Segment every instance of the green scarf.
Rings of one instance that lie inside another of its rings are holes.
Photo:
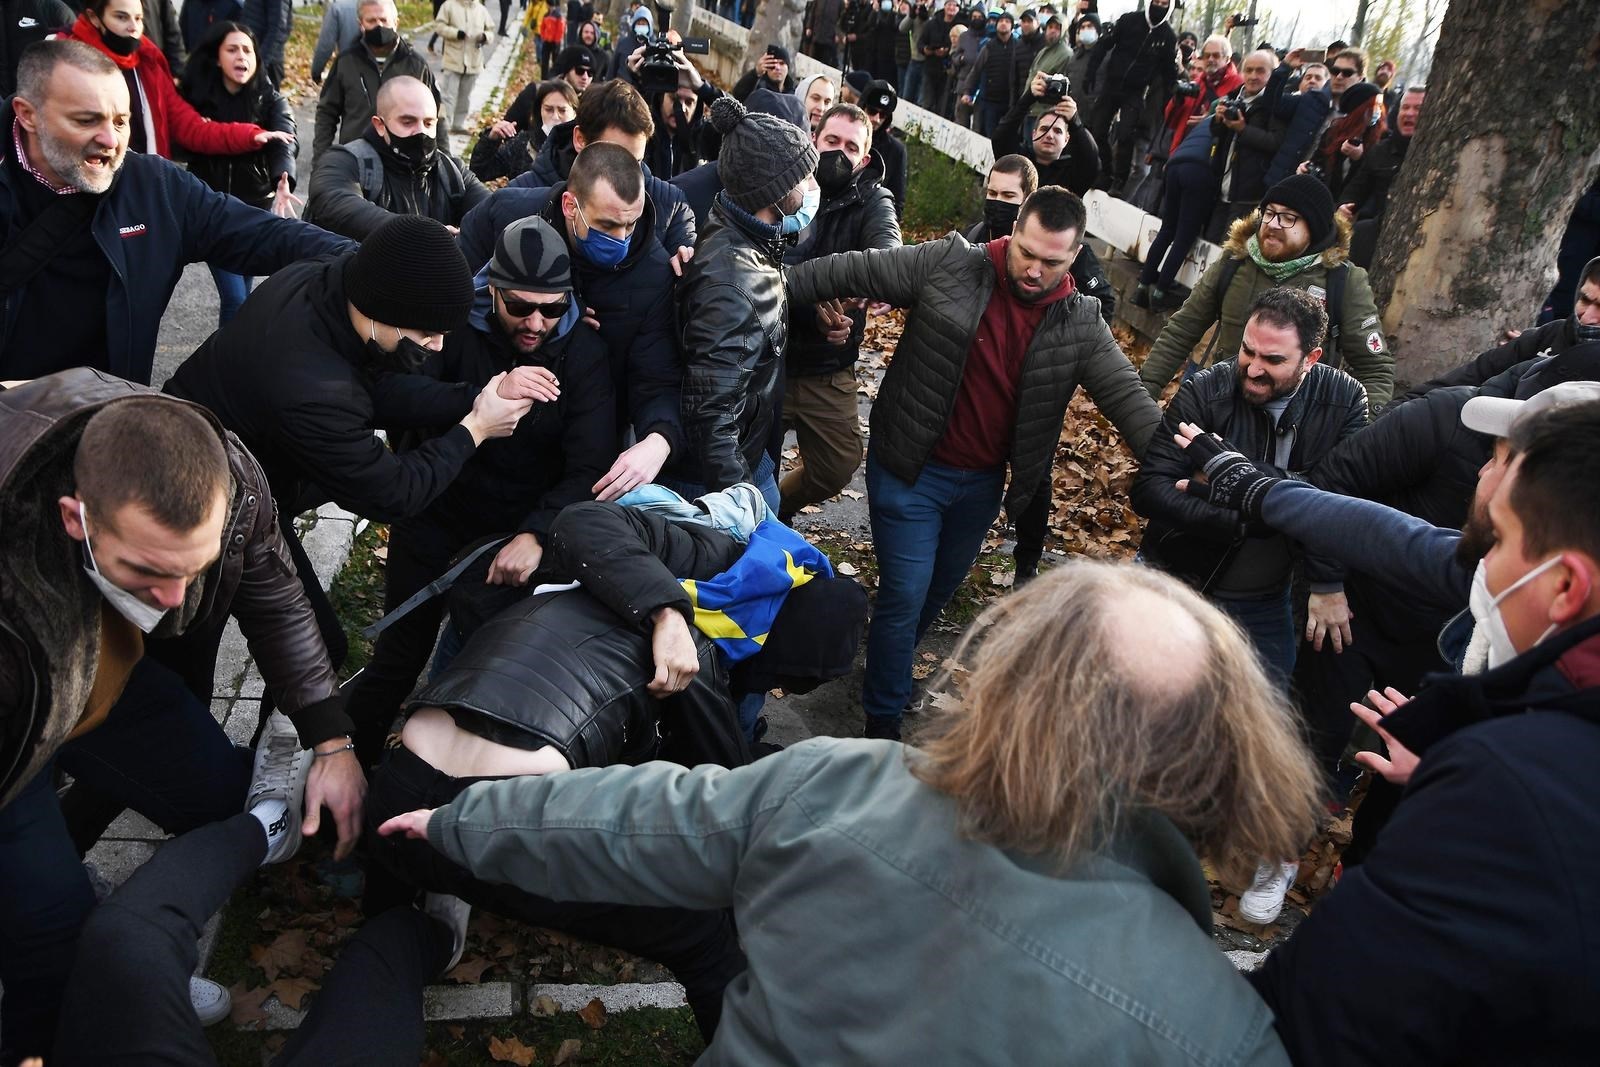
[[[1257,235],[1252,234],[1249,238],[1246,245],[1248,253],[1256,265],[1275,282],[1282,282],[1313,265],[1321,256],[1321,252],[1313,252],[1294,259],[1278,262],[1268,261],[1261,251]]]

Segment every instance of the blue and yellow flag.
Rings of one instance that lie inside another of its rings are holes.
[[[831,578],[834,574],[827,557],[792,529],[770,518],[757,525],[741,558],[727,570],[706,581],[681,580],[694,608],[694,625],[718,646],[729,665],[759,653],[775,618],[790,590],[805,584],[818,574]]]

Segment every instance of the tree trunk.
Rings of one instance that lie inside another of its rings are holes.
[[[676,6],[671,17],[670,28],[677,31],[681,37],[693,36],[691,29],[691,21],[697,6],[696,0],[676,0]]]
[[[1370,0],[1359,0],[1356,17],[1351,33],[1351,44],[1357,46],[1362,45]]]
[[[1534,0],[1519,8],[1517,55],[1539,58],[1536,72],[1521,62],[1509,62],[1503,39],[1505,8],[1501,0],[1452,0],[1442,23],[1434,71],[1419,125],[1390,196],[1371,273],[1376,300],[1397,359],[1397,377],[1414,384],[1455,366],[1494,344],[1503,328],[1528,324],[1554,281],[1556,249],[1578,196],[1594,180],[1600,151],[1600,0]]]
[[[764,53],[769,44],[776,43],[786,48],[792,56],[798,53],[805,5],[804,0],[758,0],[749,40],[741,70],[753,68],[758,57]]]

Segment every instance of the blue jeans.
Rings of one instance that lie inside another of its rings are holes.
[[[233,318],[253,288],[253,277],[234,274],[213,266],[209,266],[218,291],[220,304],[218,322],[219,326],[225,325]]]
[[[776,464],[770,454],[763,452],[749,480],[757,487],[775,517],[779,510],[780,496],[776,479]],[[658,478],[656,483],[667,487],[689,501],[710,492],[709,488],[703,483],[694,483],[667,478]]]
[[[1004,467],[970,472],[927,462],[915,483],[907,483],[882,468],[869,448],[866,471],[870,520],[879,572],[879,584],[868,630],[863,702],[867,715],[898,719],[912,695],[912,657],[917,644],[967,575],[1000,508],[1004,486]]]
[[[180,833],[241,812],[250,780],[251,753],[233,746],[206,706],[193,696],[178,675],[147,656],[136,665],[123,692],[102,725],[60,748],[55,761],[76,779],[138,811],[170,833]],[[0,1061],[24,1055],[48,1055],[56,1032],[56,1020],[80,930],[96,901],[67,828],[54,787],[53,766],[46,766],[0,813],[0,979],[6,990],[0,1005]]]
[[[908,64],[899,96],[903,100],[914,103],[918,101],[923,79],[924,61],[915,61]]]
[[[1298,644],[1294,623],[1290,589],[1286,587],[1281,593],[1254,599],[1235,599],[1213,598],[1215,605],[1227,614],[1246,632],[1260,657],[1271,681],[1286,693],[1294,667]]]

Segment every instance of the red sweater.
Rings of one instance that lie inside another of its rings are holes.
[[[1049,307],[1076,291],[1070,272],[1056,289],[1038,302],[1022,302],[1012,293],[1005,267],[1009,236],[989,242],[986,248],[996,275],[996,284],[971,343],[952,413],[930,459],[942,465],[963,470],[987,470],[1006,464],[1014,432],[1020,376],[1028,345]]]
[[[98,50],[124,70],[133,69],[144,91],[156,143],[150,146],[154,153],[171,159],[173,145],[198,155],[239,155],[259,150],[253,139],[263,128],[251,123],[219,123],[204,118],[177,92],[168,63],[158,47],[147,37],[141,37],[138,51],[128,57],[117,56],[105,47],[96,28],[89,23],[86,15],[80,15],[71,28],[69,36]]]

